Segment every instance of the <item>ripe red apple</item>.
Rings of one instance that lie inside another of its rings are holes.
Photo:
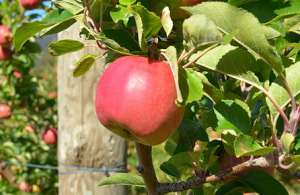
[[[0,104],[0,119],[6,119],[10,118],[11,114],[11,110],[9,106],[6,104]]]
[[[28,10],[32,10],[38,8],[38,7],[40,4],[40,0],[21,0],[21,2],[20,0],[21,4],[24,8],[24,9]]]
[[[42,135],[42,139],[48,144],[55,144],[57,143],[57,139],[58,133],[57,129],[53,127],[51,127],[43,131]]]
[[[8,27],[4,25],[0,25],[0,45],[4,47],[9,47],[11,43],[12,35],[12,34]]]
[[[26,192],[30,192],[31,191],[31,187],[29,186],[28,182],[27,182],[23,180],[19,183],[19,189],[22,191]]]
[[[11,52],[10,48],[7,47],[7,48],[0,45],[0,61],[6,61],[11,59],[12,52]]]
[[[56,98],[57,97],[57,93],[55,92],[50,92],[48,95],[49,98]]]
[[[23,131],[26,131],[31,133],[35,133],[35,129],[34,128],[32,125],[26,125],[23,129]]]
[[[22,74],[20,72],[16,71],[14,71],[13,74],[16,78],[22,78]]]
[[[160,13],[162,10],[160,9],[164,8],[158,3],[164,3],[169,7],[172,20],[183,20],[189,17],[190,15],[185,11],[180,8],[180,7],[187,6],[193,6],[198,4],[202,2],[208,1],[210,0],[153,0],[152,3],[153,6],[156,11],[156,12]]]
[[[117,59],[106,69],[98,83],[96,94],[95,106],[98,119],[106,128],[126,139],[144,144],[150,146],[159,144],[163,142],[176,131],[182,119],[184,112],[184,107],[178,107],[175,103],[177,96],[175,83],[171,68],[167,63],[153,60],[143,57],[126,56]]]
[[[249,156],[243,157],[238,158],[234,156],[229,154],[225,151],[223,151],[220,157],[219,162],[220,160],[220,165],[219,170],[221,171],[225,170],[234,166],[242,163],[250,159],[250,157]],[[235,179],[236,176],[240,176],[247,172],[248,171],[256,169],[259,169],[265,171],[271,175],[275,174],[274,173],[274,167],[262,167],[258,166],[256,167],[252,167],[248,169],[241,172],[237,173],[225,178],[222,182],[226,183]]]

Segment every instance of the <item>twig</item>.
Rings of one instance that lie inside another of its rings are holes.
[[[206,176],[208,177],[197,177],[196,179],[189,181],[185,182],[171,183],[162,183],[159,185],[159,189],[157,190],[158,194],[165,194],[171,192],[180,191],[184,191],[188,189],[193,189],[198,188],[205,183],[217,182],[233,174],[235,174],[255,166],[268,167],[272,165],[271,159],[267,156],[263,156],[258,158],[250,160],[249,160],[241,164],[235,166],[231,168],[225,170],[214,175]]]

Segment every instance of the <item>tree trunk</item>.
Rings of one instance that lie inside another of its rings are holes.
[[[80,51],[64,55],[58,58],[58,118],[59,140],[58,146],[59,174],[59,195],[91,195],[95,194],[112,195],[121,195],[126,194],[126,188],[123,186],[108,186],[98,187],[99,182],[108,176],[105,173],[100,171],[77,173],[82,170],[69,166],[69,165],[81,167],[98,168],[108,167],[124,163],[126,160],[126,148],[125,141],[121,138],[113,134],[102,126],[97,119],[94,109],[94,101],[96,88],[98,80],[102,73],[105,67],[105,60],[97,60],[95,65],[84,76],[77,78],[73,78],[72,73],[76,62],[85,54],[101,54],[101,49],[94,47],[89,47]],[[74,39],[91,44],[97,44],[93,41],[84,41],[79,35],[79,25],[75,24],[70,28],[59,34],[59,39]],[[119,170],[124,170],[125,166],[123,165]]]

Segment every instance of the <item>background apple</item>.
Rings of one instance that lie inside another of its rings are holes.
[[[19,183],[19,189],[22,191],[26,192],[30,192],[31,191],[31,187],[29,186],[28,182],[27,182],[23,180]]]
[[[24,9],[29,10],[36,9],[40,4],[40,0],[21,0],[21,2],[20,0],[21,4],[24,8]]]
[[[20,72],[16,71],[15,72],[14,70],[13,75],[18,78],[22,78],[22,74]]]
[[[183,20],[189,17],[190,15],[185,11],[180,8],[180,7],[185,6],[193,6],[198,4],[202,2],[209,1],[207,0],[153,0],[152,2],[152,6],[153,6],[156,13],[161,13],[162,10],[165,6],[166,4],[169,8],[171,13],[170,13],[172,20]]]
[[[244,162],[250,159],[250,157],[249,156],[243,157],[238,158],[234,156],[229,154],[224,150],[221,155],[219,161],[220,161],[220,165],[219,170],[222,171],[227,169]],[[235,179],[236,176],[240,176],[248,171],[256,169],[259,169],[267,172],[271,175],[275,174],[274,173],[274,167],[262,167],[258,166],[256,167],[252,167],[246,170],[230,176],[225,178],[222,182],[226,183]]]
[[[57,143],[57,139],[58,133],[57,129],[53,127],[51,127],[43,131],[42,135],[42,139],[48,144],[55,144]]]
[[[182,119],[184,112],[184,107],[178,107],[175,103],[177,96],[175,82],[171,69],[167,63],[156,61],[143,57],[126,56],[119,58],[112,63],[104,72],[98,83],[96,94],[95,106],[97,115],[100,122],[111,131],[126,139],[148,145],[156,145],[163,142],[176,131]]]
[[[23,129],[23,130],[31,133],[35,133],[35,130],[33,126],[31,125],[26,125]]]
[[[6,104],[0,104],[0,119],[6,119],[10,118],[11,114],[11,110],[9,106]]]
[[[12,52],[11,52],[10,48],[7,48],[0,45],[0,61],[6,61],[11,59]]]
[[[9,47],[11,43],[12,35],[11,30],[10,32],[9,28],[4,25],[0,25],[0,45],[4,47]]]

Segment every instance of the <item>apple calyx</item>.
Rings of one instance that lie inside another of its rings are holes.
[[[96,94],[95,107],[97,116],[99,120],[106,128],[124,138],[133,141],[141,143],[145,145],[151,146],[159,144],[168,139],[177,129],[183,117],[185,108],[177,106],[175,102],[177,98],[176,86],[172,71],[170,67],[167,63],[143,57],[131,56],[127,56],[119,58],[110,64],[103,74],[98,83]]]

